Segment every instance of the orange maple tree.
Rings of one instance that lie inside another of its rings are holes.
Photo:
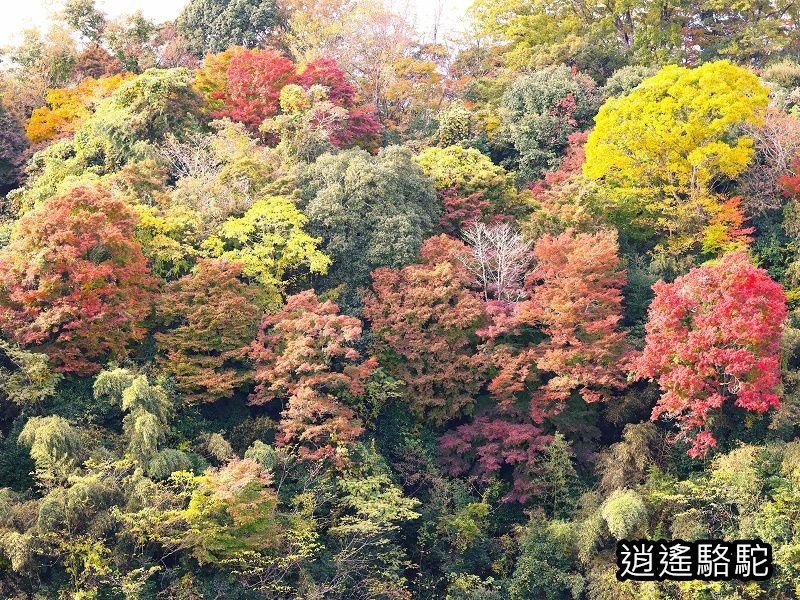
[[[160,354],[159,363],[174,376],[184,399],[189,402],[211,402],[232,396],[235,391],[251,381],[252,371],[248,355],[262,312],[256,303],[256,291],[241,281],[242,264],[223,260],[204,260],[199,262],[193,272],[170,284],[158,303],[159,313],[168,329],[155,335]]]
[[[286,402],[279,425],[278,445],[297,445],[299,456],[308,460],[330,458],[338,462],[340,458],[337,448],[351,446],[361,434],[362,426],[354,411],[346,404],[347,399],[364,394],[364,384],[376,365],[375,359],[364,359],[355,347],[363,334],[360,319],[340,314],[338,306],[329,301],[321,302],[313,291],[309,290],[289,297],[281,312],[264,316],[250,355],[256,366],[255,379],[258,384],[250,399],[250,404],[259,405],[278,399]]]
[[[463,243],[443,235],[427,239],[420,251],[420,262],[399,269],[379,268],[372,272],[373,282],[372,290],[364,298],[364,314],[370,322],[375,341],[373,348],[393,375],[405,382],[408,387],[412,411],[438,424],[470,411],[483,382],[486,359],[477,350],[478,337],[474,334],[483,321],[484,307],[479,295],[468,287],[470,276],[458,257],[470,252]]]
[[[0,329],[21,346],[48,354],[57,371],[85,375],[100,371],[102,359],[124,357],[130,343],[140,340],[146,334],[142,322],[152,309],[154,284],[139,245],[134,239],[136,215],[125,203],[101,187],[77,187],[61,195],[50,197],[39,208],[21,217],[11,243],[0,253]]]

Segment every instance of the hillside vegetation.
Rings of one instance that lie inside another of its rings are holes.
[[[386,599],[509,600],[547,599],[786,599],[800,594],[800,7],[766,2],[569,3],[538,0],[476,0],[469,33],[451,41],[419,32],[378,0],[190,0],[174,23],[154,24],[138,14],[112,20],[88,0],[68,0],[49,31],[29,31],[20,45],[5,50],[0,75],[0,598],[12,600]],[[772,545],[775,571],[769,581],[618,582],[616,542],[638,539],[759,539]]]

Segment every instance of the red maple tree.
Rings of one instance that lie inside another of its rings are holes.
[[[347,109],[348,116],[341,126],[331,132],[331,142],[334,146],[344,148],[357,146],[372,151],[378,150],[382,136],[382,129],[376,118],[376,111],[371,106],[357,105],[355,88],[348,82],[345,74],[331,58],[321,58],[311,62],[298,74],[295,63],[271,49],[255,50],[232,48],[227,52],[209,57],[202,73],[202,84],[214,108],[211,114],[215,118],[228,118],[243,123],[255,134],[274,142],[272,135],[259,131],[259,127],[265,120],[275,116],[280,112],[280,92],[284,86],[295,83],[307,89],[314,85],[320,85],[326,88],[328,101],[335,106]]]
[[[260,135],[259,126],[268,118],[278,114],[280,91],[284,86],[296,82],[296,74],[295,65],[287,58],[270,49],[263,50],[244,50],[233,53],[228,62],[221,88],[211,93],[212,99],[222,103],[222,108],[213,112],[214,118],[228,118],[243,123],[254,133]]]
[[[520,392],[527,390],[532,400],[531,414],[538,423],[559,406],[575,390],[588,402],[606,400],[613,391],[624,386],[625,365],[629,355],[624,334],[618,326],[622,316],[622,288],[625,283],[625,273],[620,264],[616,232],[605,230],[590,234],[568,230],[558,236],[546,235],[538,239],[533,249],[534,267],[527,275],[524,288],[528,299],[512,305],[496,301],[490,307],[491,322],[479,332],[486,338],[485,348],[493,355],[498,371],[488,388],[499,402],[513,402]]]
[[[536,242],[533,253],[536,265],[524,283],[531,300],[521,304],[516,315],[520,321],[537,326],[546,337],[537,347],[536,365],[540,371],[554,374],[543,388],[551,398],[562,400],[576,389],[587,402],[607,400],[612,392],[625,386],[625,364],[628,357],[624,333],[619,327],[623,311],[622,289],[626,281],[625,271],[621,267],[616,231],[605,230],[590,234],[576,234],[570,229],[557,236],[545,235]]]
[[[335,147],[346,148],[357,146],[369,151],[376,151],[381,143],[382,129],[377,120],[377,116],[374,107],[364,105],[356,106],[356,90],[347,80],[345,74],[338,66],[335,60],[323,57],[308,63],[305,68],[298,76],[298,83],[307,89],[314,85],[323,85],[327,91],[327,98],[333,105],[348,109],[348,117],[341,127],[331,133],[331,142]]]
[[[323,57],[309,62],[298,76],[298,83],[306,89],[314,85],[323,85],[327,90],[327,96],[329,101],[338,106],[345,108],[351,108],[355,106],[356,89],[346,80],[345,73],[339,68],[335,60]]]
[[[785,295],[780,285],[772,280],[765,271],[752,265],[744,251],[726,254],[718,263],[695,268],[671,283],[660,281],[653,286],[655,296],[649,310],[649,318],[646,328],[646,347],[634,366],[636,376],[657,381],[663,393],[652,413],[653,421],[662,416],[676,420],[680,426],[676,439],[690,443],[689,456],[701,457],[718,444],[707,424],[709,413],[729,401],[749,411],[764,412],[780,404],[775,389],[780,381],[779,353],[783,324],[787,314]]]
[[[487,484],[506,467],[512,470],[512,486],[503,498],[506,502],[526,502],[535,488],[532,482],[536,463],[546,445],[552,440],[552,436],[544,434],[539,426],[531,422],[522,411],[508,411],[495,409],[478,416],[472,421],[443,436],[440,441],[442,464],[446,471],[453,475],[471,477],[480,483]]]
[[[439,224],[443,232],[452,236],[457,236],[470,224],[477,221],[484,221],[490,209],[490,202],[486,199],[482,190],[467,195],[460,191],[458,187],[451,187],[438,191],[437,195],[442,203],[443,211]]]

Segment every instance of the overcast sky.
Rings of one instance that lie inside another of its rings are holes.
[[[48,16],[60,10],[65,0],[2,0],[3,6],[0,15],[0,47],[20,42],[22,30],[36,26],[46,30]],[[180,11],[186,0],[96,0],[96,6],[112,17],[141,10],[145,17],[159,22],[174,19]],[[470,0],[408,0],[416,17],[416,23],[419,30],[424,33],[429,33],[432,29],[432,24],[437,5],[441,2],[443,6],[442,13],[442,28],[451,31],[459,31]]]
[[[5,46],[20,41],[20,35],[22,30],[36,26],[47,30],[47,20],[49,15],[60,10],[64,4],[64,0],[5,0],[0,21],[0,46]],[[96,0],[97,7],[113,17],[134,12],[138,9],[147,17],[159,21],[171,20],[175,18],[184,4],[184,0]]]

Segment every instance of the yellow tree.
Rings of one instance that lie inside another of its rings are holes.
[[[218,236],[212,236],[203,242],[204,250],[210,255],[242,264],[244,277],[262,287],[263,295],[260,301],[267,306],[280,306],[283,292],[306,281],[313,274],[325,274],[332,261],[319,249],[320,239],[313,237],[306,232],[308,218],[299,210],[291,199],[283,196],[266,196],[257,199],[242,217],[229,219],[222,225]]]
[[[51,89],[47,91],[47,105],[34,110],[26,126],[26,133],[33,144],[49,140],[59,136],[74,132],[90,115],[97,102],[111,95],[121,83],[133,77],[132,75],[116,75],[96,79],[89,77],[81,81],[75,88]]]
[[[718,61],[693,69],[669,65],[625,96],[608,100],[596,116],[596,127],[588,138],[584,171],[588,177],[602,182],[608,189],[614,209],[623,211],[626,219],[648,233],[666,234],[669,248],[690,247],[708,234],[710,222],[718,223],[726,208],[725,199],[717,193],[720,182],[742,175],[753,155],[753,140],[739,133],[742,126],[762,123],[769,93],[751,72],[725,61]]]

